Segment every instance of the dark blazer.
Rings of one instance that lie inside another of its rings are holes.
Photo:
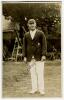
[[[40,61],[42,56],[46,55],[47,47],[46,38],[43,32],[37,29],[37,30],[33,39],[33,41],[29,32],[25,33],[23,40],[23,56],[27,58],[27,61],[31,61],[33,55],[35,59],[35,60]]]

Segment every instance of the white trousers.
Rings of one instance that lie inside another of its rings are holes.
[[[29,63],[30,67],[31,80],[32,84],[32,89],[33,91],[37,91],[44,92],[44,62],[38,61],[36,61],[31,67],[31,62]]]

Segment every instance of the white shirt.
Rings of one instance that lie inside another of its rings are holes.
[[[30,34],[32,39],[34,38],[36,32],[36,28],[34,31],[30,30]]]

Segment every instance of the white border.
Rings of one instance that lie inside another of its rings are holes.
[[[61,58],[62,58],[61,63],[61,67],[62,69],[61,71],[62,75],[61,73],[62,79],[62,94],[64,98],[64,2],[63,0],[62,5],[61,18]]]
[[[2,21],[1,21],[2,9],[1,0],[0,3],[0,97],[2,97]]]
[[[42,2],[49,3],[53,3],[51,2],[56,3],[61,2],[61,0],[3,0],[4,3],[35,3],[33,2],[38,3],[44,3]]]
[[[31,1],[29,2],[34,1],[35,2],[36,1],[41,2],[41,1],[45,2],[50,1],[48,2],[52,1],[51,2],[55,1],[53,2],[58,1],[56,2],[61,1],[63,0],[0,0],[3,1],[13,1],[11,2],[15,1],[19,2],[17,1]]]
[[[55,1],[53,2],[62,1],[60,0],[1,0],[0,3],[0,96],[2,100],[2,17],[1,19],[2,15],[1,17],[2,13],[2,1],[12,2],[25,1],[23,2],[27,1],[31,1],[29,2],[34,1],[41,1],[39,2],[44,1],[49,1],[47,2],[52,1],[50,2]],[[62,4],[61,18],[61,25],[62,23],[61,28],[61,51],[62,49],[61,56],[62,60],[61,63],[62,67],[61,68],[61,73],[62,77],[61,75],[62,79],[61,77],[62,83],[62,95],[64,95],[64,85],[63,87],[64,81],[64,0]],[[36,99],[36,100],[39,99],[37,100],[42,99],[46,99],[44,100],[52,99],[53,100],[54,99],[59,100],[63,98],[64,96],[59,98],[58,97],[54,98],[56,97],[52,98],[47,98],[49,97],[45,98],[47,97],[42,98],[44,97],[40,98],[36,97],[38,98],[22,98],[24,97],[18,98],[8,98],[8,99],[9,100],[13,100],[16,99],[14,100],[18,99],[19,100],[24,99],[28,99],[26,100],[30,99],[28,100],[33,99],[33,100]],[[7,100],[7,97],[6,99],[4,100]]]

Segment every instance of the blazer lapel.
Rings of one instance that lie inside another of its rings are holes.
[[[32,39],[29,31],[28,37],[31,41]]]
[[[28,35],[28,36],[30,40],[32,40],[36,39],[38,35],[36,34],[38,34],[37,29],[33,39],[32,38],[30,34],[30,31]]]
[[[34,37],[33,40],[37,37],[37,29]]]

